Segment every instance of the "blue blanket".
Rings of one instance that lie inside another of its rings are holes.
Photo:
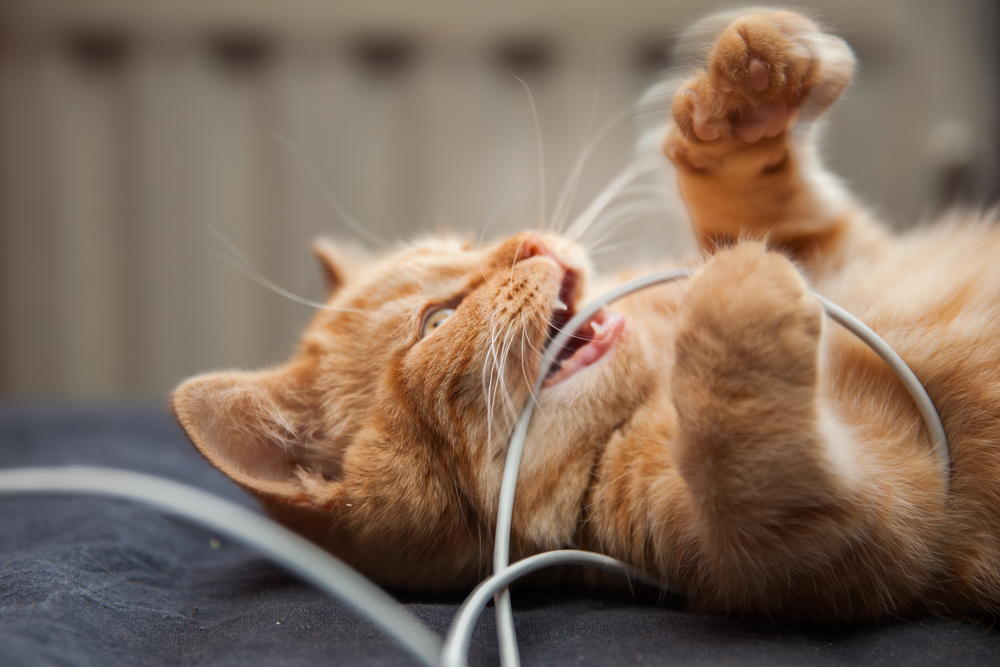
[[[22,667],[49,665],[288,665],[416,665],[410,655],[355,612],[287,574],[254,551],[195,525],[131,502],[94,497],[25,495],[0,497],[0,664]],[[536,665],[967,665],[1000,663],[1000,633],[988,619],[978,623],[925,619],[843,628],[779,625],[695,614],[678,605],[582,591],[521,591],[514,591],[516,622],[523,665]],[[177,479],[255,509],[254,502],[198,456],[165,410],[146,408],[86,409],[0,407],[0,467],[78,464],[125,468]],[[443,636],[461,600],[405,597],[409,608]],[[484,614],[473,640],[470,665],[498,665],[492,609]]]

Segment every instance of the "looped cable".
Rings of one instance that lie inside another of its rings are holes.
[[[514,494],[524,444],[536,402],[529,399],[510,439],[499,503],[493,575],[481,583],[464,602],[454,620],[444,645],[436,634],[388,594],[330,554],[286,528],[262,516],[200,490],[174,481],[129,471],[84,467],[50,468],[20,468],[0,470],[0,493],[41,491],[111,495],[142,501],[220,531],[259,549],[300,576],[358,609],[402,644],[427,667],[466,667],[471,633],[489,598],[495,595],[498,630],[501,640],[511,643],[500,648],[506,667],[518,661],[507,585],[526,574],[551,565],[571,564],[602,568],[677,594],[676,590],[623,562],[600,554],[571,550],[545,552],[509,565],[509,547]],[[950,478],[950,453],[945,431],[931,399],[913,372],[892,348],[860,320],[816,294],[827,314],[870,346],[900,378],[916,402],[926,424],[946,483]],[[538,393],[556,356],[573,334],[603,306],[640,289],[690,276],[694,269],[688,268],[655,273],[627,282],[605,294],[573,317],[545,350],[533,394]]]
[[[939,416],[928,394],[913,372],[893,349],[870,328],[848,312],[819,295],[812,293],[823,305],[828,316],[849,330],[876,352],[899,377],[915,401],[928,428],[938,463],[947,485],[950,480],[950,453],[946,434]],[[529,399],[522,411],[520,418],[510,439],[499,499],[494,556],[494,576],[502,573],[509,564],[510,533],[515,491],[524,444],[534,411],[535,401]],[[697,269],[689,267],[656,272],[627,282],[611,290],[586,306],[571,319],[545,349],[532,395],[537,395],[556,356],[580,327],[603,307],[631,293],[657,284],[666,283],[689,277]],[[513,635],[513,620],[508,588],[497,592],[495,599],[498,633],[501,639]],[[517,667],[516,646],[512,648],[501,646],[501,657],[515,655],[502,661],[504,667]]]

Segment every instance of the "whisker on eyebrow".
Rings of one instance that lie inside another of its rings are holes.
[[[539,190],[539,219],[538,223],[541,231],[545,231],[546,221],[545,180],[545,175],[544,154],[541,133],[540,123],[534,99],[528,84],[522,79],[508,70],[512,76],[520,82],[524,87],[527,94],[534,124],[537,151]]]
[[[294,301],[317,309],[338,312],[347,312],[367,314],[373,311],[358,309],[335,307],[299,296],[277,285],[264,276],[235,245],[219,230],[210,224],[205,224],[206,228],[234,254],[235,258],[218,252],[219,257],[228,264],[239,270],[254,281],[282,296]]]
[[[378,237],[358,222],[337,200],[324,182],[313,164],[297,144],[279,133],[274,133],[272,136],[286,147],[305,169],[310,178],[319,189],[328,204],[339,217],[354,231],[379,246],[385,246],[387,241]]]

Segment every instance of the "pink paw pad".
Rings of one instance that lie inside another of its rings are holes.
[[[787,103],[782,99],[777,99],[757,107],[748,115],[734,122],[733,131],[740,140],[747,143],[754,143],[763,138],[776,136],[793,124],[798,115],[798,109],[790,109]]]
[[[764,62],[754,57],[749,63],[748,72],[748,81],[752,90],[758,93],[765,91],[769,84],[770,75],[768,66]]]
[[[692,120],[693,131],[698,138],[703,141],[713,141],[718,139],[721,135],[719,128],[707,118],[703,108],[699,103],[698,93],[692,89],[687,89],[683,94],[691,101],[693,109]]]

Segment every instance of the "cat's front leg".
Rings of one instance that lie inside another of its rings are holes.
[[[699,542],[717,594],[732,598],[723,607],[765,596],[769,576],[786,576],[790,566],[822,569],[825,558],[841,551],[842,539],[850,539],[857,509],[850,445],[824,407],[820,397],[822,306],[808,291],[796,268],[781,254],[766,250],[763,244],[747,242],[719,251],[693,279],[682,297],[671,386],[679,424],[674,455],[679,470],[689,490]]]
[[[800,123],[817,118],[837,99],[851,79],[855,59],[845,41],[824,32],[810,19],[790,11],[755,9],[732,16],[709,50],[704,67],[678,87],[673,100],[673,122],[667,132],[663,151],[677,166],[679,185],[703,248],[745,237],[764,238],[807,261],[845,239],[843,233],[862,212],[842,185],[820,164],[810,123]]]

